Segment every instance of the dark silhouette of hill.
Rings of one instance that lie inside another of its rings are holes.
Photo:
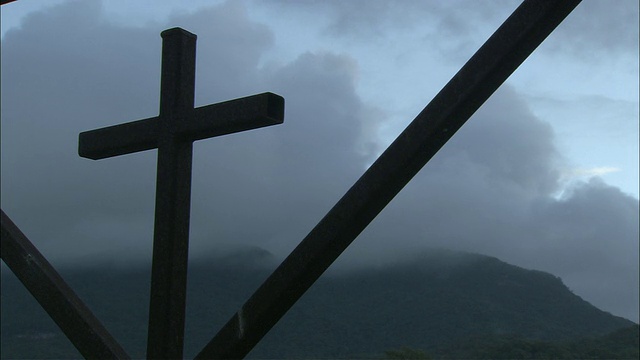
[[[640,336],[638,324],[620,329],[603,336],[581,338],[576,340],[552,341],[533,340],[511,335],[498,336],[494,335],[478,336],[471,337],[451,346],[432,349],[430,353],[417,349],[400,349],[391,351],[391,355],[404,355],[405,353],[422,355],[422,358],[453,359],[574,359],[580,360],[585,359],[638,359],[640,355]]]
[[[477,339],[490,343],[493,339],[507,337],[539,342],[577,341],[584,338],[596,338],[633,325],[631,321],[601,311],[571,292],[560,279],[548,273],[523,269],[486,256],[440,250],[424,253],[409,261],[324,276],[316,283],[250,354],[249,358],[328,358],[379,357],[386,350],[407,347],[442,354],[443,349],[459,349],[461,344]],[[267,251],[254,248],[220,256],[197,259],[190,265],[185,356],[193,357],[244,302],[269,274],[276,263]],[[150,276],[148,268],[84,267],[61,270],[63,276],[134,358],[144,357]],[[73,347],[16,279],[2,273],[2,358],[27,357],[67,358],[80,356]]]

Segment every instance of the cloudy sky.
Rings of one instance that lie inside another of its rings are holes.
[[[77,156],[78,132],[158,115],[161,31],[178,25],[198,35],[196,105],[199,106],[270,90],[286,98],[285,124],[198,142],[194,144],[191,256],[196,257],[237,244],[263,247],[281,257],[289,253],[364,171],[518,5],[519,1],[288,1],[48,1],[21,0],[2,7],[1,78],[1,186],[1,207],[55,265],[94,261],[151,261],[156,155],[155,150],[95,162]],[[547,271],[561,277],[571,290],[602,309],[638,322],[638,1],[584,1],[427,165],[340,258],[335,267],[384,263],[428,247],[445,247],[490,255],[519,266]]]

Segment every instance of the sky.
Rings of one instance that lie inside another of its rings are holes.
[[[76,155],[79,132],[158,115],[161,31],[176,25],[197,34],[196,107],[268,91],[285,97],[285,124],[196,142],[194,146],[190,253],[192,259],[237,246],[258,246],[282,258],[288,254],[518,5],[519,1],[429,1],[419,0],[289,1],[62,1],[21,0],[1,7],[1,207],[55,266],[101,261],[123,264],[150,262],[154,208],[156,151],[148,151],[94,162]],[[584,1],[419,173],[336,262],[335,269],[384,264],[430,248],[447,248],[489,255],[518,266],[552,272],[575,293],[604,310],[638,322],[639,203],[638,198],[638,1]]]

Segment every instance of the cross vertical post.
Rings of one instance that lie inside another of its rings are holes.
[[[196,36],[181,29],[171,29],[161,33],[163,39],[159,125],[155,215],[151,288],[147,352],[147,357],[151,359],[163,358],[182,359],[184,337],[190,205],[191,189],[192,142],[178,139],[174,135],[177,128],[176,123],[184,120],[183,115],[192,110],[194,105]]]
[[[201,107],[194,109],[196,35],[179,28],[162,31],[163,44],[162,57],[160,110],[159,116],[80,133],[79,138],[78,152],[81,157],[95,160],[158,148],[155,215],[147,355],[148,359],[180,359],[183,354],[187,276],[193,141],[284,123],[284,98],[272,93],[264,93]]]

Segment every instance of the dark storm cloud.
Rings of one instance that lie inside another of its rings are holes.
[[[305,54],[289,64],[275,69],[262,70],[257,67],[261,54],[274,41],[268,29],[249,20],[243,7],[233,3],[174,18],[164,27],[131,29],[110,25],[101,15],[99,3],[78,1],[27,18],[22,30],[10,31],[3,40],[2,170],[3,208],[45,252],[55,258],[76,258],[80,256],[112,256],[117,253],[150,258],[155,168],[155,151],[96,162],[79,158],[76,153],[78,132],[157,114],[159,78],[160,30],[178,23],[200,35],[198,54],[197,103],[208,103],[270,90],[287,98],[286,125],[196,143],[194,152],[193,247],[194,255],[223,243],[242,242],[277,247],[284,243],[283,251],[288,251],[356,178],[363,168],[362,114],[374,112],[362,103],[354,91],[355,64],[348,58],[327,53]]]
[[[347,252],[339,266],[359,265],[409,256],[426,247],[441,247],[481,253],[497,257],[525,267],[545,270],[562,277],[573,290],[596,305],[637,320],[638,280],[638,200],[596,179],[575,185],[560,196],[559,191],[564,190],[559,171],[564,161],[555,149],[553,133],[548,125],[535,117],[520,96],[507,86],[503,86],[470,120],[383,212]]]
[[[213,214],[206,211],[201,215],[194,214],[201,228],[194,223],[194,228],[204,230],[203,245],[211,240],[208,234],[218,234],[217,238],[235,241],[251,241],[260,246],[265,246],[282,254],[291,250],[358,176],[364,170],[362,155],[357,151],[362,118],[357,115],[367,109],[353,92],[351,60],[331,54],[304,54],[290,64],[265,77],[266,87],[286,98],[286,114],[285,125],[227,138],[200,143],[195,165],[194,194],[199,193],[194,200],[194,210],[210,208]],[[194,239],[194,246],[198,246],[198,240]]]
[[[637,200],[595,178],[586,183],[578,184],[561,199],[546,199],[533,205],[527,240],[530,244],[528,251],[534,257],[527,261],[523,259],[523,263],[546,269],[562,276],[564,280],[574,291],[584,294],[593,303],[617,314],[624,314],[637,322],[638,316],[637,310],[638,296],[638,254],[640,250],[638,244],[639,235],[638,220],[640,216]],[[625,310],[625,306],[636,311]]]
[[[547,198],[560,188],[558,167],[562,161],[554,146],[553,135],[549,125],[537,119],[529,110],[518,94],[508,86],[503,86],[436,155],[383,213],[370,230],[371,236],[379,238],[382,247],[390,246],[389,251],[404,241],[412,251],[419,246],[443,246],[463,249],[471,247],[475,251],[491,253],[502,246],[504,241],[518,244],[522,225],[528,221],[528,207],[539,198]],[[396,239],[390,243],[386,239],[397,237],[398,228],[412,229],[411,233],[417,235],[411,239]],[[399,250],[403,251],[405,247],[400,245]]]
[[[275,41],[269,27],[253,22],[241,3],[233,2],[172,18],[165,24],[134,28],[112,25],[104,17],[98,2],[70,3],[26,18],[21,28],[7,32],[2,44],[2,207],[43,252],[58,262],[93,261],[127,254],[127,261],[151,258],[156,153],[152,151],[95,162],[77,157],[77,134],[82,131],[156,115],[158,106],[161,32],[165,28],[178,25],[199,34],[196,91],[198,105],[273,90],[287,99],[284,125],[197,142],[194,147],[192,218],[192,257],[234,244],[252,244],[286,256],[362,173],[378,141],[370,130],[385,120],[385,112],[364,102],[354,90],[358,63],[346,56],[325,52],[308,52],[285,64],[261,66],[261,57]],[[503,87],[454,137],[360,237],[340,260],[341,267],[382,262],[430,247],[446,247],[483,253],[523,266],[550,271],[564,278],[571,288],[602,307],[637,320],[637,241],[638,201],[599,181],[584,183],[558,197],[562,187],[559,170],[563,160],[556,150],[552,129],[533,115],[523,98],[510,87]],[[602,296],[602,283],[609,284],[606,293],[611,302]]]
[[[230,1],[216,7],[206,8],[201,9],[191,14],[185,14],[171,17],[166,24],[162,24],[164,28],[176,26],[184,27],[199,36],[197,51],[197,60],[196,101],[197,105],[223,100],[233,97],[248,96],[247,91],[252,91],[259,87],[260,72],[258,66],[262,54],[273,46],[274,40],[273,35],[268,27],[249,20],[246,9],[241,2]]]
[[[126,167],[110,161],[86,171],[87,161],[77,156],[77,133],[95,126],[104,126],[130,117],[141,118],[157,112],[157,73],[159,69],[157,35],[147,30],[125,29],[109,26],[102,17],[98,2],[76,2],[52,9],[46,13],[36,13],[26,18],[21,29],[9,31],[2,42],[2,207],[36,242],[44,242],[43,251],[58,255],[67,251],[73,256],[112,247],[116,243],[128,248],[141,236],[139,220],[151,221],[143,206],[153,200],[153,192],[137,190],[153,179],[153,165],[141,157],[128,157]],[[106,235],[104,218],[129,222],[134,228]],[[87,239],[89,230],[95,236]],[[139,47],[141,43],[155,45]]]

